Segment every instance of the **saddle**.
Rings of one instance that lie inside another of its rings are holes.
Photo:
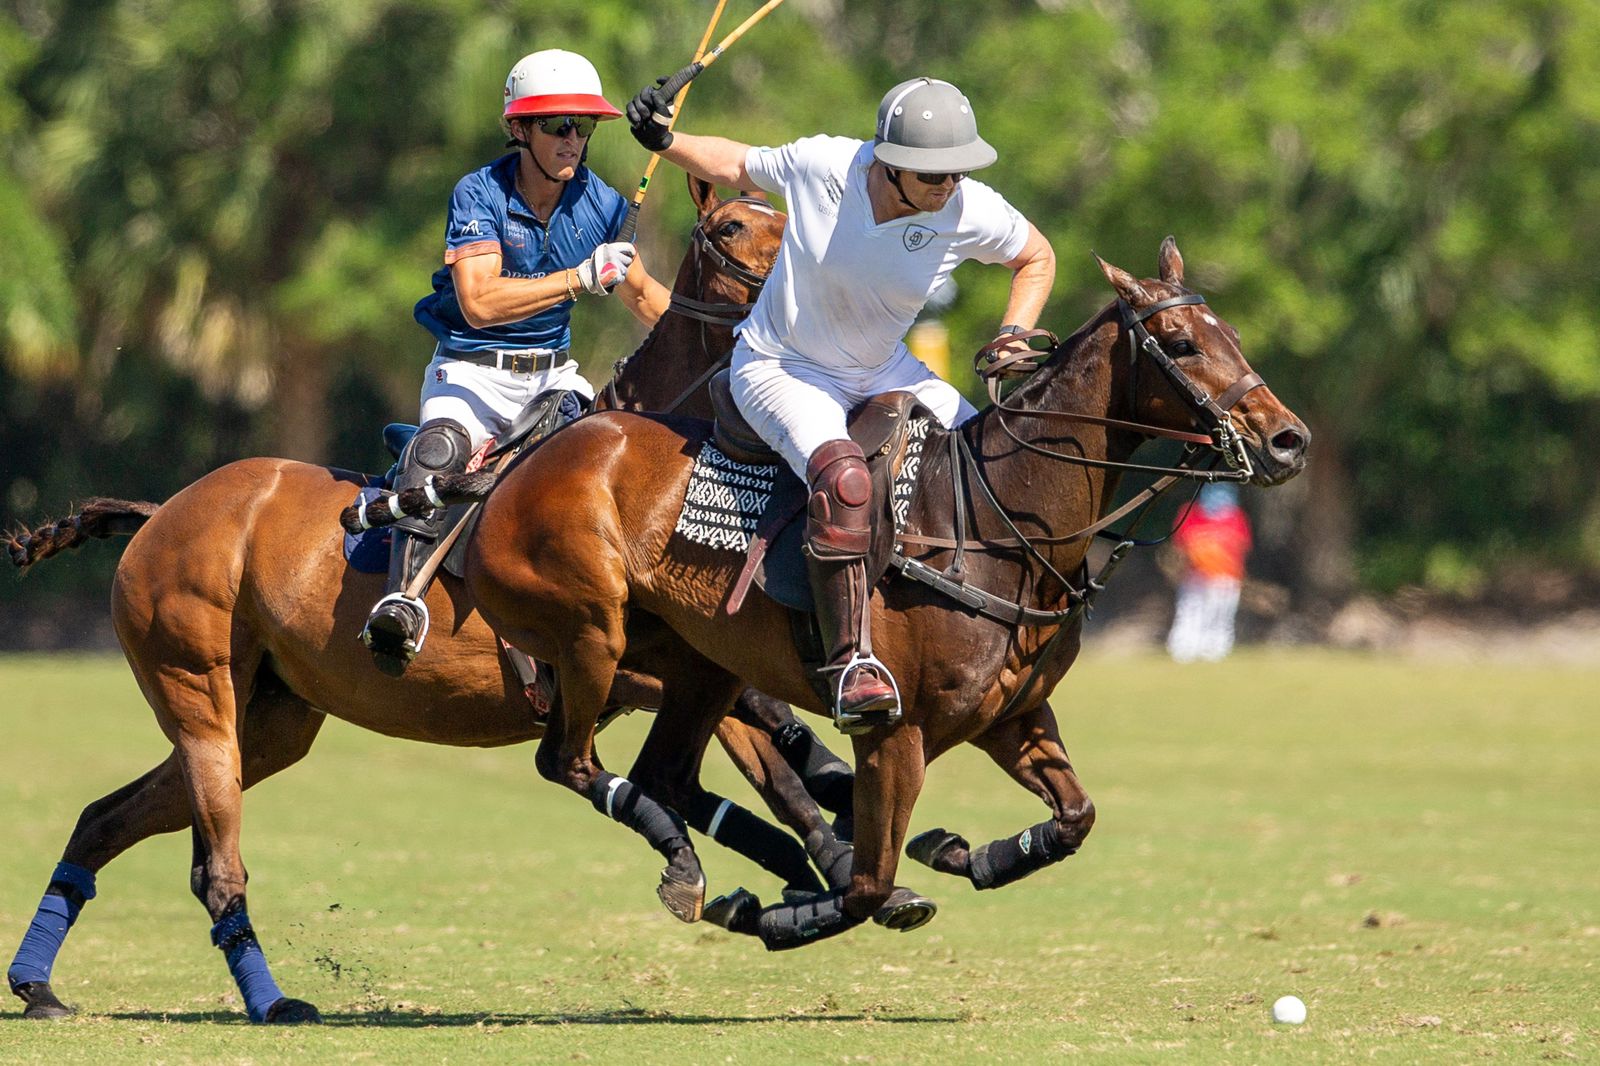
[[[730,460],[752,466],[778,466],[771,497],[751,537],[745,564],[724,605],[730,616],[741,608],[752,582],[780,604],[809,615],[815,610],[801,548],[803,537],[808,488],[746,422],[734,403],[730,389],[731,372],[726,369],[711,379],[710,394],[715,418],[713,443]],[[849,413],[848,432],[865,454],[873,489],[873,536],[866,564],[868,582],[875,584],[888,568],[895,537],[891,488],[905,456],[908,432],[917,414],[932,418],[911,393],[893,391],[874,396]]]
[[[569,391],[553,390],[540,395],[521,409],[503,434],[474,456],[468,471],[487,463],[511,460],[526,447],[582,413],[577,396]],[[539,663],[497,637],[497,642],[541,721],[547,715],[554,686],[552,667]],[[357,536],[345,534],[344,553],[352,568],[362,572],[384,572],[387,568],[392,527],[369,530]],[[465,551],[481,511],[475,504],[458,504],[447,509],[438,536],[448,536],[456,526],[467,523],[444,557],[441,568],[458,578],[464,577]],[[400,456],[420,428],[414,424],[390,423],[382,431],[383,442],[396,461],[381,479],[370,478],[359,496],[371,500],[392,484],[398,473]],[[404,529],[406,518],[394,524]]]

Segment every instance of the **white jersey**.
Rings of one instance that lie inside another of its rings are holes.
[[[1021,254],[1030,233],[1027,221],[993,189],[970,178],[961,181],[943,208],[876,223],[866,181],[873,159],[872,144],[849,138],[814,136],[779,147],[752,147],[744,164],[756,185],[787,200],[788,220],[775,267],[750,316],[738,329],[739,338],[755,353],[771,358],[798,359],[848,374],[881,367],[895,357],[902,340],[931,295],[967,258],[993,264],[1009,262]]]

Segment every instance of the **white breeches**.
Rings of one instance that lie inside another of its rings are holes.
[[[1241,582],[1230,579],[1205,579],[1188,576],[1181,583],[1178,591],[1175,616],[1167,641],[1167,649],[1172,658],[1180,662],[1221,660],[1230,652],[1234,643],[1235,619],[1240,597]]]
[[[521,374],[441,356],[436,349],[435,356],[428,366],[421,392],[420,424],[439,418],[450,418],[467,428],[474,450],[486,440],[503,432],[521,409],[540,394],[553,389],[577,391],[591,400],[595,395],[593,387],[579,372],[576,363],[570,359],[559,367],[535,373]]]
[[[870,369],[823,368],[805,361],[765,357],[754,352],[741,342],[736,345],[732,359],[731,392],[738,409],[758,435],[780,454],[804,483],[810,455],[825,442],[848,438],[847,417],[849,410],[877,394],[895,390],[913,393],[947,429],[964,421],[977,411],[954,387],[937,376],[902,345],[884,365]]]

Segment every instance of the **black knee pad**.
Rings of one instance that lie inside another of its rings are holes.
[[[472,451],[469,432],[460,423],[448,418],[433,419],[420,428],[409,444],[402,460],[403,469],[417,479],[418,484],[429,474],[463,472],[470,460]]]

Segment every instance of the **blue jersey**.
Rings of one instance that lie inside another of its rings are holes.
[[[515,185],[520,153],[511,153],[463,177],[454,190],[447,219],[445,265],[432,276],[433,292],[416,303],[414,318],[448,348],[471,351],[514,348],[565,348],[570,346],[569,320],[573,301],[564,301],[525,320],[479,329],[468,324],[461,311],[450,268],[459,259],[489,251],[500,251],[503,277],[540,278],[572,268],[588,258],[599,245],[617,239],[626,214],[627,200],[582,165],[567,184],[547,224],[537,219]]]

